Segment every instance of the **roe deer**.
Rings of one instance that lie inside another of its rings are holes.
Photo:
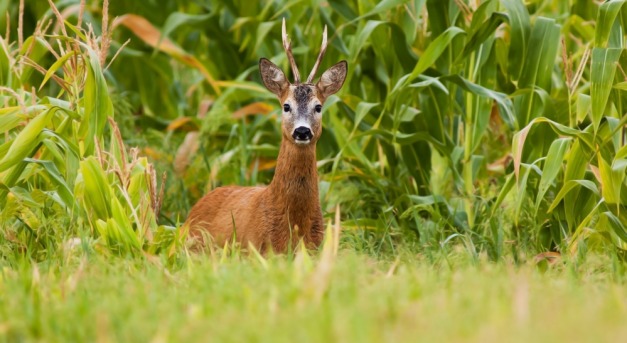
[[[191,237],[201,238],[203,232],[208,233],[216,244],[222,245],[233,238],[243,246],[251,245],[264,254],[269,250],[280,253],[286,252],[290,246],[294,249],[301,238],[308,248],[318,248],[323,238],[323,220],[319,200],[316,153],[316,143],[320,137],[322,129],[321,120],[322,105],[329,96],[339,91],[343,84],[347,73],[347,61],[341,61],[324,72],[316,84],[312,83],[327,47],[327,31],[325,26],[320,53],[305,83],[301,83],[299,74],[286,33],[285,22],[283,18],[282,29],[282,42],[295,79],[294,85],[290,83],[281,69],[267,59],[261,58],[259,62],[260,75],[266,88],[277,96],[282,106],[282,138],[273,181],[266,187],[246,187],[232,186],[220,187],[205,195],[192,209],[187,220]]]

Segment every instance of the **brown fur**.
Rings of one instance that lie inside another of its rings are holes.
[[[251,245],[263,253],[269,250],[282,253],[296,247],[301,238],[308,248],[316,248],[321,244],[323,237],[323,219],[319,201],[318,180],[316,161],[316,143],[322,133],[321,116],[315,110],[314,99],[323,104],[327,97],[340,89],[346,75],[346,62],[342,61],[325,72],[317,84],[290,84],[281,70],[268,60],[260,59],[260,71],[264,85],[278,97],[282,105],[289,101],[295,103],[294,109],[282,121],[282,139],[274,178],[268,187],[243,187],[231,186],[218,188],[206,195],[192,208],[186,223],[190,229],[190,236],[197,239],[202,238],[204,232],[208,233],[214,242],[220,246],[233,239],[245,247]],[[306,120],[310,126],[313,136],[309,144],[297,144],[292,137],[296,120]]]
[[[309,249],[319,247],[323,237],[322,215],[319,202],[318,187],[315,152],[315,145],[300,147],[283,140],[279,154],[275,175],[270,185],[266,187],[245,187],[231,186],[218,188],[206,195],[193,207],[188,219],[190,226],[190,236],[201,239],[203,230],[210,233],[215,243],[221,246],[235,236],[235,240],[244,246],[250,244],[262,252],[271,249],[276,252],[286,252],[290,246],[296,247],[301,237]]]

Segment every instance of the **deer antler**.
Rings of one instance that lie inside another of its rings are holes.
[[[313,68],[307,79],[307,83],[311,83],[315,77],[318,69],[325,53],[326,52],[327,44],[327,27],[326,24],[323,33],[323,38],[320,50],[320,52]]]
[[[291,43],[288,39],[287,35],[286,30],[285,18],[283,18],[282,25],[282,38],[283,46],[291,66],[292,71],[294,75],[294,79],[296,84],[300,84],[300,76],[291,48]]]

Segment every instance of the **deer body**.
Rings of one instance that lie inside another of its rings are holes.
[[[322,105],[328,96],[337,92],[343,84],[347,70],[347,63],[343,61],[333,66],[323,73],[318,84],[311,83],[326,49],[326,27],[324,32],[322,48],[317,61],[306,83],[300,83],[300,78],[285,31],[285,21],[283,21],[283,43],[295,77],[295,83],[291,84],[280,69],[267,59],[260,59],[260,72],[265,86],[276,95],[283,106],[282,123],[282,139],[274,177],[271,183],[266,187],[245,187],[231,186],[217,188],[201,199],[192,209],[187,221],[190,228],[190,235],[197,238],[202,237],[204,232],[208,233],[216,244],[221,245],[228,241],[235,240],[245,247],[249,244],[262,252],[270,250],[277,252],[286,252],[290,247],[294,249],[302,238],[308,248],[317,248],[323,240],[323,222],[319,199],[316,160],[316,143],[322,131],[321,118]]]
[[[322,215],[319,202],[315,153],[315,146],[306,147],[305,157],[302,151],[294,151],[288,142],[281,145],[277,167],[272,183],[266,187],[245,187],[231,186],[218,188],[208,194],[195,205],[190,214],[190,219],[193,223],[191,232],[192,236],[200,236],[204,230],[210,233],[216,244],[221,245],[234,238],[244,246],[250,244],[263,252],[269,249],[279,252],[285,252],[288,248],[297,246],[299,240],[303,239],[306,245],[313,248],[318,246],[323,238]]]

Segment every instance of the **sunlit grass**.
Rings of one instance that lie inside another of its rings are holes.
[[[72,257],[62,263],[56,262],[35,267],[23,265],[15,269],[5,269],[0,280],[0,291],[7,296],[0,297],[0,336],[6,341],[181,341],[192,342],[215,341],[238,342],[246,341],[275,342],[370,342],[393,341],[397,342],[472,341],[480,342],[619,341],[627,332],[624,324],[627,319],[627,286],[616,281],[606,258],[577,266],[559,263],[543,274],[530,264],[517,268],[506,262],[499,264],[471,263],[462,255],[451,255],[435,264],[410,255],[391,261],[383,261],[342,250],[332,266],[327,284],[321,285],[317,262],[310,264],[300,258],[274,257],[262,264],[254,258],[235,256],[218,263],[207,256],[198,256],[175,268],[164,268],[159,261]]]

